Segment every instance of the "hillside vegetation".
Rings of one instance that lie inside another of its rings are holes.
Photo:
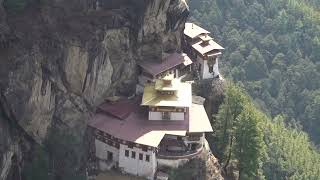
[[[307,0],[303,1],[299,0],[191,0],[189,3],[192,17],[191,20],[199,24],[212,32],[215,39],[223,45],[226,49],[221,61],[224,75],[227,78],[240,83],[249,93],[253,100],[269,117],[273,118],[281,114],[284,120],[285,124],[292,124],[297,127],[300,127],[309,134],[314,143],[320,144],[320,54],[320,3],[316,0]]]
[[[240,180],[253,180],[257,179],[280,180],[317,180],[320,176],[320,154],[310,142],[308,136],[303,132],[295,128],[286,126],[282,117],[278,116],[272,120],[265,115],[255,107],[248,95],[245,94],[244,90],[237,86],[231,84],[227,86],[226,95],[223,103],[220,107],[219,113],[213,119],[212,124],[217,133],[207,138],[212,146],[214,153],[219,159],[228,177],[231,173],[228,167],[236,167]]]

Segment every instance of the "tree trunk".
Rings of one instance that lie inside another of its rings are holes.
[[[223,168],[225,169],[223,170],[227,173],[225,174],[228,174],[227,170],[227,166],[229,165],[231,157],[232,151],[233,140],[233,136],[230,137],[229,149],[228,156],[226,160],[226,162]]]

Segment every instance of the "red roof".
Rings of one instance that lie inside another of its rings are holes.
[[[184,60],[184,55],[180,53],[172,53],[160,63],[161,62],[149,61],[144,61],[138,62],[139,67],[140,66],[147,72],[154,76],[158,75],[159,74],[177,66],[183,63],[184,63],[185,59]]]
[[[165,134],[168,134],[181,136],[185,136],[186,132],[212,132],[211,126],[205,111],[202,105],[193,104],[189,111],[188,111],[186,115],[186,119],[181,121],[156,121],[148,120],[148,116],[147,109],[144,107],[139,105],[139,99],[121,101],[117,103],[109,104],[108,105],[104,104],[98,108],[103,109],[107,109],[108,114],[104,113],[98,112],[89,120],[88,126],[95,128],[107,133],[120,139],[145,145],[154,147],[158,146]],[[124,117],[123,115],[128,116],[121,120],[119,120],[114,114],[118,115],[119,112],[119,116]],[[111,106],[118,107],[113,109]],[[126,106],[125,103],[131,104]],[[127,106],[129,109],[128,111]]]
[[[114,103],[106,102],[102,104],[98,107],[98,111],[96,112],[103,112],[118,118],[123,120],[123,119],[127,118],[130,114],[136,107],[136,105],[132,102],[134,101],[126,100],[121,100],[119,101]]]

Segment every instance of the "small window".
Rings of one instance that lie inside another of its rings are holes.
[[[150,162],[150,155],[146,155],[146,161],[149,162]]]
[[[213,65],[210,65],[209,68],[209,72],[212,73],[213,73]]]
[[[125,150],[125,156],[128,157],[129,157],[129,151],[127,150]]]
[[[137,154],[133,151],[132,150],[131,158],[135,159],[136,155]]]
[[[139,153],[139,160],[143,160],[143,154],[141,153]]]
[[[129,146],[127,147],[132,149],[133,147],[133,143],[129,143],[128,145]]]
[[[145,146],[143,146],[142,149],[142,151],[147,152],[148,150],[149,149]]]
[[[168,112],[162,112],[162,119],[165,120],[170,120],[170,113]]]

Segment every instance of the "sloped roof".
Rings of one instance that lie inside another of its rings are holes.
[[[199,37],[202,41],[206,41],[213,40],[213,38],[206,34],[202,34],[204,35],[199,35]]]
[[[89,121],[88,126],[98,129],[111,135],[119,139],[153,147],[158,147],[161,141],[166,134],[170,135],[185,136],[187,132],[212,132],[212,128],[203,106],[198,104],[194,104],[190,107],[185,120],[181,121],[164,121],[166,120],[158,121],[152,121],[148,120],[147,114],[139,104],[135,103],[136,108],[123,120],[119,120],[119,119],[113,116],[107,114],[101,113],[96,113]]]
[[[180,81],[179,79],[175,79],[171,80],[171,85],[169,86],[164,84],[163,80],[159,79],[157,79],[155,83],[155,89],[159,91],[175,91],[179,90],[180,86]]]
[[[97,108],[97,111],[100,112],[106,113],[120,119],[124,119],[128,117],[131,112],[136,108],[135,104],[131,101],[129,100],[122,100],[115,103],[109,102],[110,103],[105,103],[101,105]]]
[[[160,106],[181,107],[190,107],[192,102],[192,98],[191,85],[190,83],[184,83],[180,82],[177,86],[178,86],[178,89],[175,95],[160,95],[155,88],[155,83],[151,83],[145,84],[143,96],[141,105],[146,106]]]
[[[201,41],[196,43],[192,45],[193,48],[201,54],[204,55],[209,52],[214,50],[218,50],[219,51],[224,49],[224,48],[214,41],[212,40],[210,40],[208,44],[205,46],[202,45],[203,42]]]
[[[209,120],[206,112],[203,105],[197,104],[192,104],[192,105],[189,111],[189,128],[188,132],[208,132],[212,132],[213,130],[211,124]]]
[[[183,63],[184,63],[185,59],[184,60],[185,56],[181,53],[173,53],[168,56],[161,62],[151,61],[141,61],[136,63],[141,67],[147,72],[152,75],[155,76],[159,74],[177,66]]]
[[[165,134],[175,135],[180,136],[185,136],[188,129],[189,120],[183,121],[149,121],[148,116],[144,108],[139,105],[141,99],[140,98],[133,100],[120,101],[117,103],[112,104],[118,107],[125,102],[130,101],[135,107],[131,109],[131,110],[128,116],[122,120],[120,120],[116,117],[109,114],[99,112],[93,115],[93,117],[89,121],[88,126],[98,129],[120,139],[136,143],[154,147],[158,146]],[[107,102],[100,106],[104,106]]]
[[[184,32],[185,35],[191,38],[194,38],[200,35],[201,34],[209,34],[210,32],[193,23],[185,23],[185,27]]]

